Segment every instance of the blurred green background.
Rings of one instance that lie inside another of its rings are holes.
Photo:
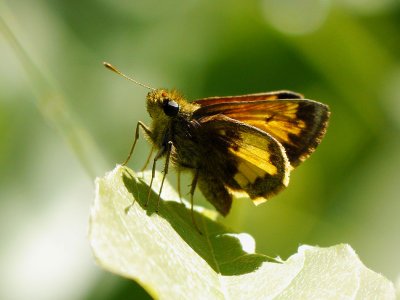
[[[101,61],[109,61],[128,74],[154,87],[178,88],[191,100],[208,96],[241,94],[290,88],[331,106],[332,115],[327,135],[316,152],[292,174],[289,188],[266,204],[256,207],[247,199],[235,200],[231,214],[222,221],[235,230],[252,234],[256,239],[258,252],[286,258],[295,252],[300,244],[327,246],[348,242],[368,267],[396,282],[400,274],[400,179],[400,2],[396,0],[353,0],[175,1],[95,1],[3,0],[0,4],[0,260],[0,299],[97,299],[146,298],[146,294],[139,286],[105,272],[95,265],[86,236],[90,206],[94,195],[93,180],[124,160],[131,145],[134,127],[138,120],[150,122],[145,107],[146,90],[117,77],[102,66]],[[143,138],[129,165],[136,170],[141,167],[150,148]],[[196,193],[196,203],[209,206],[198,192]],[[175,175],[170,173],[169,180],[175,183]],[[191,178],[185,176],[184,188]]]

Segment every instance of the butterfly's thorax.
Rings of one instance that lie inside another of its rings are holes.
[[[158,89],[147,94],[147,109],[152,119],[151,128],[152,134],[150,137],[155,147],[159,149],[165,146],[170,140],[173,145],[171,155],[172,162],[178,167],[183,168],[195,168],[199,166],[198,149],[198,135],[199,125],[192,117],[195,110],[199,108],[199,105],[193,104],[188,102],[175,90],[170,91],[163,89]],[[179,110],[175,116],[168,116],[165,112],[163,106],[166,99],[176,102],[179,106]]]

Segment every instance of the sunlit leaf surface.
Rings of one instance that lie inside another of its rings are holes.
[[[236,234],[216,222],[214,213],[201,209],[197,210],[196,217],[203,234],[197,232],[190,219],[190,210],[182,203],[173,188],[167,183],[163,190],[159,213],[155,212],[156,198],[161,176],[158,172],[149,206],[145,208],[147,198],[149,173],[136,174],[128,168],[117,166],[114,170],[96,181],[96,199],[92,210],[89,234],[94,254],[99,264],[104,268],[112,272],[139,282],[153,297],[165,299],[344,299],[366,299],[370,298],[395,299],[393,284],[381,276],[366,268],[349,245],[339,245],[327,248],[301,246],[295,254],[280,263],[269,260],[267,256],[254,253],[255,247],[254,239],[247,234]]]

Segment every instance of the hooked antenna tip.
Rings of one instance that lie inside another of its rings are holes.
[[[113,67],[110,63],[106,62],[103,62],[103,65],[107,68],[117,73],[120,73],[114,68],[116,67]]]

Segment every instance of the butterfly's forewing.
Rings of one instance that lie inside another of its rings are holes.
[[[227,96],[219,97],[219,96],[200,99],[193,102],[202,106],[206,106],[216,104],[222,103],[243,102],[248,102],[264,100],[268,100],[291,99],[302,99],[303,95],[291,91],[281,90],[283,91],[266,92],[235,96]]]
[[[280,101],[274,101],[269,99],[248,101],[244,97],[242,101],[228,102],[224,101],[203,106],[196,110],[194,116],[209,116],[222,114],[231,118],[258,128],[269,134],[282,144],[286,151],[286,154],[292,166],[294,167],[304,160],[313,152],[320,142],[325,133],[329,116],[329,111],[326,105],[311,100],[301,99],[285,99],[275,98]]]
[[[254,127],[245,124],[222,115],[198,118],[197,120],[201,125],[202,130],[207,131],[209,146],[207,156],[208,161],[207,165],[213,169],[205,170],[205,175],[211,174],[215,174],[230,191],[246,192],[252,200],[256,202],[264,201],[271,196],[278,192],[288,184],[290,170],[290,165],[283,148],[275,139],[268,134]],[[200,188],[210,202],[214,204],[220,212],[224,215],[228,212],[220,210],[215,204],[219,199],[218,192],[210,193],[210,187],[199,184]]]

